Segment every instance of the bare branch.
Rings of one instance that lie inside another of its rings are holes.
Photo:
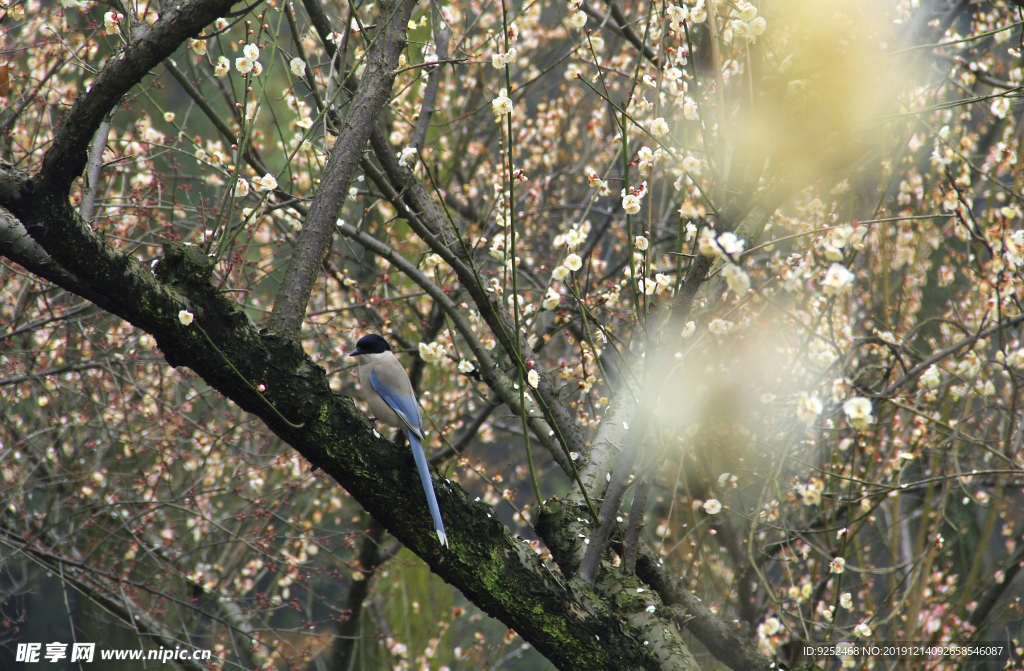
[[[357,92],[350,103],[348,114],[332,149],[320,186],[312,203],[295,252],[291,257],[275,302],[268,329],[287,338],[294,338],[300,329],[309,297],[320,272],[323,259],[327,251],[340,207],[346,196],[367,139],[375,124],[374,120],[386,103],[391,91],[399,56],[405,46],[407,24],[414,2],[410,0],[397,0],[380,4],[379,22],[384,25],[379,31],[373,47],[368,54],[368,63]]]

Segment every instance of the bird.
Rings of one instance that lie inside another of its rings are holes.
[[[376,333],[361,337],[357,342],[356,349],[348,355],[357,359],[359,379],[368,405],[376,420],[404,431],[410,444],[440,544],[448,548],[448,541],[436,497],[422,442],[423,438],[422,423],[417,400],[407,373],[392,351],[386,340]]]

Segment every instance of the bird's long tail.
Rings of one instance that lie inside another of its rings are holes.
[[[428,465],[422,445],[418,437],[410,431],[408,437],[427,500],[428,505],[435,527],[436,532],[441,545],[447,547],[448,542],[434,490]]]

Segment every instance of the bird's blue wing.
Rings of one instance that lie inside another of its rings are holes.
[[[375,371],[370,372],[370,381],[373,388],[396,413],[407,426],[411,433],[422,438],[422,424],[418,406],[415,397],[403,395],[385,384]]]

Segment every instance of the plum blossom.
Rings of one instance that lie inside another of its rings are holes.
[[[540,378],[539,374],[536,369],[530,369],[527,376],[527,381],[530,386],[534,388],[537,388],[539,384]]]
[[[855,277],[853,273],[844,266],[838,263],[833,263],[827,272],[822,282],[822,287],[823,293],[827,296],[840,294],[848,292],[852,287]]]
[[[692,156],[689,156],[682,160],[682,167],[685,172],[695,175],[699,175],[702,167],[700,159]]]
[[[994,116],[1001,119],[1006,117],[1010,107],[1010,100],[1006,97],[998,97],[993,100],[990,106],[990,110],[993,115]]]
[[[823,405],[819,398],[815,395],[804,392],[797,397],[797,419],[807,425],[812,425],[823,410]]]
[[[701,232],[698,242],[698,250],[703,256],[715,257],[726,255],[730,257],[735,257],[743,253],[746,241],[731,232],[725,232],[717,236],[712,228],[704,228]]]
[[[125,16],[112,11],[104,14],[104,32],[108,35],[116,35],[119,31],[119,23]]]
[[[803,506],[815,506],[821,504],[821,496],[824,486],[824,482],[818,478],[812,478],[808,483],[800,483],[795,488],[796,493],[801,496]]]
[[[696,121],[699,117],[697,104],[691,97],[686,97],[683,104],[683,108],[684,118],[691,121]]]
[[[511,113],[513,108],[511,99],[507,96],[507,92],[505,88],[502,88],[499,93],[499,96],[492,100],[492,110],[496,117],[504,116]]]
[[[656,282],[648,278],[642,278],[637,281],[637,290],[642,294],[649,296],[654,294],[658,286]]]
[[[713,319],[708,326],[709,330],[712,334],[721,336],[727,334],[730,329],[730,323],[721,319]]]
[[[744,296],[751,287],[751,283],[749,275],[741,268],[737,264],[730,263],[723,268],[722,273],[733,292],[740,296]]]
[[[278,187],[278,183],[275,177],[272,174],[268,173],[261,177],[256,177],[252,179],[253,184],[255,191],[259,192],[268,191],[273,191]]]
[[[245,75],[254,70],[254,63],[252,60],[242,57],[244,58],[236,58],[235,62],[235,66],[239,73]]]
[[[435,342],[429,343],[419,342],[418,349],[421,359],[427,363],[434,364],[444,359],[446,355],[446,351],[443,344]]]
[[[843,410],[854,427],[860,429],[866,428],[869,424],[875,422],[872,413],[872,405],[869,399],[862,397],[853,397],[844,402],[843,406]]]
[[[560,301],[560,296],[556,290],[552,287],[549,287],[542,303],[542,308],[546,310],[552,310],[557,307]]]
[[[628,194],[623,196],[622,205],[627,214],[634,215],[640,211],[641,207],[641,201],[639,197],[633,194]]]
[[[408,166],[415,163],[415,159],[417,152],[416,147],[412,146],[407,146],[402,151],[399,158],[399,164],[402,166]]]

